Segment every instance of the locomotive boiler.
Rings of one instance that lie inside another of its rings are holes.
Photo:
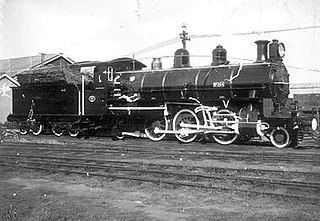
[[[83,73],[81,83],[62,83],[40,84],[13,89],[15,103],[13,113],[8,119],[15,121],[24,122],[29,118],[28,125],[34,128],[34,134],[38,134],[42,126],[49,128],[58,136],[67,131],[70,135],[75,136],[80,132],[92,129],[106,129],[112,136],[120,138],[124,135],[142,136],[146,135],[150,140],[159,141],[172,134],[181,142],[187,143],[199,139],[212,139],[221,144],[230,144],[236,141],[247,141],[254,137],[267,137],[275,147],[280,148],[296,145],[301,138],[301,123],[297,114],[296,106],[288,99],[289,89],[289,75],[283,62],[284,50],[284,45],[276,40],[271,42],[264,40],[256,41],[257,49],[257,58],[255,62],[249,63],[230,64],[227,58],[227,51],[220,45],[213,50],[212,57],[212,63],[207,66],[199,67],[191,66],[189,53],[186,48],[187,32],[181,35],[183,48],[177,50],[174,55],[174,64],[172,68],[162,69],[160,58],[154,59],[151,70],[144,70],[145,65],[135,59],[123,58],[105,62],[85,62],[73,64],[72,68],[78,70],[90,67],[94,70],[92,82],[85,81]]]
[[[213,52],[213,61],[210,67],[191,67],[189,61],[189,53],[183,48],[176,51],[174,61],[174,67],[169,69],[160,69],[118,72],[115,74],[116,82],[122,88],[118,98],[126,102],[125,107],[116,106],[110,106],[108,110],[119,111],[128,111],[131,115],[140,114],[144,111],[152,111],[153,115],[146,120],[145,133],[151,139],[157,141],[163,139],[166,134],[173,134],[182,142],[191,142],[200,134],[204,134],[222,144],[230,144],[237,139],[243,141],[255,136],[267,136],[276,147],[284,147],[297,144],[298,136],[298,122],[295,118],[295,111],[290,107],[288,98],[289,90],[289,75],[282,61],[283,45],[274,40],[270,45],[268,41],[256,41],[258,54],[256,62],[245,64],[227,64],[226,51],[222,46],[218,46]]]

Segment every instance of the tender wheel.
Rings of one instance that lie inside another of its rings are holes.
[[[161,133],[156,133],[155,131],[156,127],[157,129],[166,130],[168,129],[168,123],[166,119],[161,119],[163,120],[157,120],[150,123],[149,123],[145,129],[145,133],[148,138],[153,141],[159,141],[164,139],[166,135],[167,134]]]
[[[195,140],[198,134],[196,133],[189,133],[193,130],[195,130],[199,128],[199,120],[194,112],[190,110],[186,109],[182,109],[176,114],[173,120],[173,126],[174,131],[179,132],[181,133],[175,134],[175,135],[178,140],[182,142],[187,143],[191,142]],[[191,124],[195,125],[195,128],[191,128],[181,127],[181,124],[182,122],[187,124]]]
[[[24,128],[20,128],[20,134],[22,135],[26,135],[28,132],[28,130]]]
[[[221,123],[216,123],[216,126],[222,126],[222,131],[226,132],[227,133],[215,134],[210,134],[211,137],[218,143],[222,145],[228,145],[232,143],[237,139],[238,135],[238,134],[233,133],[234,131],[234,129],[232,129],[233,123],[235,121],[235,117],[231,115],[233,113],[232,112],[226,109],[222,109],[222,110],[217,111],[217,114],[226,114],[223,116],[214,116],[214,120],[223,121],[225,122]],[[231,122],[229,124],[229,121],[233,121]]]
[[[270,140],[273,145],[278,148],[284,148],[289,146],[290,142],[290,137],[289,133],[286,128],[280,127],[276,127],[278,128],[273,129],[271,133],[270,134]]]
[[[43,125],[39,123],[35,123],[31,129],[31,131],[33,134],[33,135],[37,136],[41,133],[43,129]]]
[[[72,128],[68,130],[69,135],[72,137],[77,137],[80,132],[80,130],[78,129],[72,129]],[[60,137],[62,135],[61,133]]]
[[[63,130],[58,127],[56,127],[52,129],[53,134],[58,137],[62,136],[63,134]]]

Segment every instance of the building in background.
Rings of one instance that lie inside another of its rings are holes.
[[[30,69],[37,68],[44,66],[58,66],[62,67],[67,66],[74,63],[75,62],[71,59],[67,57],[62,54],[40,54],[35,56],[23,57],[15,58],[0,60],[0,73],[4,73],[13,78],[18,74],[22,72]]]
[[[0,77],[0,123],[4,123],[7,119],[7,116],[11,113],[12,109],[12,91],[11,87],[15,87],[19,86],[19,82],[18,82],[7,74],[2,74]]]
[[[75,62],[71,58],[66,57],[62,54],[39,54],[39,55],[27,57],[15,58],[0,60],[0,123],[4,123],[6,121],[7,117],[12,111],[12,92],[11,87],[16,87],[20,85],[17,80],[16,75],[28,70],[40,68],[45,67],[51,67],[55,66],[62,67],[67,67]]]

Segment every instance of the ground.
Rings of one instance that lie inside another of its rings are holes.
[[[97,177],[60,173],[41,172],[33,170],[10,168],[0,166],[0,220],[24,220],[29,221],[52,220],[229,220],[288,220],[292,221],[313,220],[320,220],[320,206],[314,202],[304,202],[260,195],[251,195],[229,191],[208,190],[204,189],[125,180],[111,179]]]

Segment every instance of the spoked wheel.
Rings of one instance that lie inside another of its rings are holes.
[[[284,148],[289,146],[290,142],[290,137],[289,133],[286,128],[280,127],[276,127],[278,128],[273,129],[270,134],[270,140],[273,145],[278,148]]]
[[[63,130],[62,129],[58,127],[54,127],[52,130],[53,134],[58,137],[62,136],[63,134]]]
[[[180,141],[184,143],[188,143],[194,141],[196,138],[198,134],[196,133],[189,133],[193,131],[191,130],[195,130],[199,129],[199,120],[195,113],[193,111],[186,109],[182,109],[176,114],[173,120],[173,126],[174,131],[179,132],[178,134],[175,134],[176,138]],[[181,127],[181,123],[190,124],[191,124],[195,125],[195,129],[193,126],[193,128]]]
[[[222,145],[228,145],[232,143],[237,139],[238,135],[239,134],[235,134],[233,129],[230,127],[235,123],[232,123],[236,120],[235,118],[232,114],[232,112],[226,109],[222,109],[222,110],[217,111],[217,114],[220,114],[220,116],[214,116],[214,120],[222,121],[224,122],[215,123],[217,127],[218,126],[222,126],[222,131],[226,132],[227,133],[215,134],[207,134],[210,136],[218,143]],[[228,122],[231,121],[230,123]]]
[[[160,141],[164,139],[166,135],[165,133],[156,133],[156,128],[162,130],[167,130],[168,128],[168,123],[166,119],[164,118],[165,119],[157,120],[153,121],[147,124],[145,129],[145,133],[148,138],[153,141]]]
[[[41,133],[43,129],[43,125],[41,123],[35,122],[31,129],[31,131],[33,134],[33,135],[37,136]]]

